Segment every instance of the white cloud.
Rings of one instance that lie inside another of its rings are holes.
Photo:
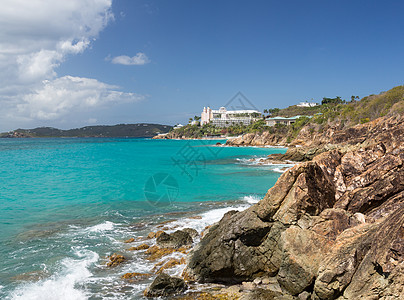
[[[0,124],[0,131],[4,130],[4,124],[18,124],[18,121],[29,123],[38,120],[54,120],[77,110],[128,102],[139,101],[142,97],[132,93],[121,92],[118,87],[109,85],[94,79],[68,76],[58,77],[55,69],[66,60],[68,56],[81,53],[90,47],[99,34],[114,18],[111,10],[112,0],[67,0],[63,1],[47,0],[2,0],[0,12]]]
[[[119,56],[112,58],[111,62],[114,64],[131,65],[142,65],[146,64],[150,62],[149,58],[143,53],[140,52],[135,55],[136,56],[130,57],[125,55]]]
[[[116,91],[117,87],[100,82],[95,79],[84,78],[68,76],[64,76],[53,80],[47,80],[43,82],[43,85],[34,92],[23,97],[23,101],[17,105],[17,114],[27,116],[30,118],[38,120],[54,120],[74,111],[81,111],[95,107],[99,108],[105,105],[127,102],[136,102],[145,99],[144,96],[133,93],[127,93]]]

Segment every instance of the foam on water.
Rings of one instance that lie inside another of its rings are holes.
[[[109,221],[104,221],[106,222],[96,225],[92,226],[87,228],[86,231],[91,232],[97,232],[110,231],[114,229],[114,223]]]
[[[80,300],[88,298],[85,292],[76,285],[81,284],[87,280],[92,275],[88,268],[93,264],[98,261],[99,257],[98,254],[92,251],[80,249],[75,249],[74,254],[77,258],[65,258],[60,263],[60,272],[48,279],[40,281],[35,283],[25,284],[19,287],[11,293],[8,299],[19,300],[23,300],[27,299],[34,300],[51,300],[55,299],[62,300]]]
[[[245,196],[241,199],[243,200],[250,204],[254,204],[259,202],[261,199],[262,198],[256,195],[247,195],[249,196]]]

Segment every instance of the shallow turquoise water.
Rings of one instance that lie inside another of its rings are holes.
[[[0,298],[19,299],[141,299],[139,292],[148,283],[134,284],[124,287],[119,277],[125,269],[107,270],[104,266],[103,256],[115,251],[125,251],[123,240],[130,236],[143,236],[161,221],[177,218],[198,228],[219,218],[221,213],[229,207],[246,207],[250,201],[260,199],[276,181],[280,174],[274,166],[258,166],[248,159],[263,157],[271,153],[283,153],[286,149],[276,148],[242,148],[213,146],[218,141],[190,141],[135,139],[0,139],[0,227],[0,253],[2,260],[0,267]],[[126,271],[142,270],[148,271],[145,263],[138,259],[136,264],[129,264]],[[185,219],[192,214],[205,214],[199,225]],[[28,281],[33,274],[41,280]],[[55,291],[62,293],[55,297]],[[49,295],[43,291],[52,291]]]

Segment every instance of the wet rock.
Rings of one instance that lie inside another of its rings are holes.
[[[156,237],[156,233],[154,232],[150,232],[147,236],[146,238],[148,239],[152,239]]]
[[[188,233],[193,239],[199,236],[199,235],[198,231],[192,228],[185,228],[180,231],[182,231]]]
[[[128,250],[130,251],[145,250],[150,248],[150,246],[146,244],[141,244],[141,245],[129,248]]]
[[[131,238],[129,239],[124,241],[124,243],[131,243],[135,241],[135,238]]]
[[[180,260],[176,259],[172,258],[174,259],[171,259],[162,265],[156,273],[157,274],[159,274],[163,272],[164,270],[172,268],[177,265],[179,265],[181,264]]]
[[[148,249],[147,249],[145,253],[148,255],[147,260],[153,261],[161,258],[172,253],[177,252],[185,254],[187,253],[189,248],[183,247],[177,248],[179,249],[171,248],[161,248],[157,246],[153,246]]]
[[[109,260],[110,260],[107,264],[108,267],[114,267],[119,265],[126,261],[126,258],[122,255],[120,255],[115,253],[110,256],[109,255]]]
[[[152,276],[152,274],[146,273],[125,273],[125,274],[121,276],[121,278],[126,280],[130,282],[136,282],[144,280]]]
[[[144,295],[147,297],[165,297],[175,295],[180,293],[186,290],[187,286],[184,280],[180,278],[170,276],[164,273],[162,273],[157,276],[149,287],[145,290]]]
[[[184,231],[178,230],[173,233],[169,234],[168,234],[164,232],[159,236],[157,237],[156,242],[158,246],[166,248],[179,248],[183,246],[191,245],[193,242],[193,240],[189,233],[188,233]]]

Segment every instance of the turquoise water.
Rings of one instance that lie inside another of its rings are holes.
[[[234,207],[242,209],[261,198],[280,176],[279,166],[258,166],[253,160],[273,153],[283,153],[286,149],[276,148],[255,148],[215,147],[216,141],[190,141],[135,139],[0,139],[0,174],[1,178],[0,203],[0,253],[2,260],[0,267],[0,299],[140,299],[142,291],[149,281],[137,283],[124,283],[119,277],[126,272],[150,272],[151,265],[139,255],[125,251],[128,245],[122,242],[129,237],[137,237],[146,235],[163,221],[174,220],[177,227],[192,227],[202,230],[204,226],[219,219],[224,212]],[[105,256],[114,252],[120,252],[131,258],[131,262],[122,267],[111,269],[105,267]],[[197,214],[204,217],[196,222],[188,217]]]

